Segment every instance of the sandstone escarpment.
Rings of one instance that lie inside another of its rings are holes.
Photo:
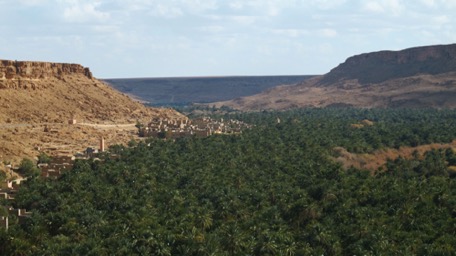
[[[224,102],[213,103],[216,106],[227,106],[238,109],[245,110],[286,109],[308,107],[350,107],[373,108],[397,107],[410,108],[445,108],[456,109],[456,44],[410,48],[400,51],[384,51],[361,54],[351,57],[325,75],[315,77],[295,85],[277,87],[271,90],[252,96]]]
[[[25,89],[30,88],[34,89],[41,88],[40,84],[34,82],[37,81],[42,81],[48,79],[64,79],[65,76],[70,75],[82,75],[92,80],[92,74],[89,69],[78,64],[77,64],[42,62],[20,61],[4,60],[0,60],[0,89],[11,88],[16,89],[23,88]]]
[[[350,57],[346,61],[330,71],[320,82],[321,85],[329,85],[342,80],[348,80],[355,79],[362,84],[366,84],[381,83],[391,79],[403,78],[418,75],[436,75],[456,71],[456,44],[438,45],[411,48],[399,51],[383,51],[360,54]]]
[[[120,93],[101,81],[93,77],[89,69],[78,64],[0,60],[0,124],[5,122],[20,123],[64,122],[74,116],[89,122],[125,122],[137,120],[160,114],[161,110],[147,108],[143,105]]]

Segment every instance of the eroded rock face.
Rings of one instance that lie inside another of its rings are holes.
[[[220,107],[225,106],[246,111],[253,111],[274,109],[279,110],[310,107],[348,107],[371,108],[423,108],[456,109],[456,44],[439,45],[411,48],[400,51],[382,51],[362,54],[351,57],[325,75],[313,77],[298,84],[280,87],[255,95],[228,101],[208,104]]]
[[[18,61],[4,60],[0,60],[0,79],[7,80],[23,79],[27,80],[40,79],[46,79],[54,77],[57,78],[61,78],[66,75],[75,74],[81,74],[91,79],[93,78],[89,68],[86,68],[81,65],[77,64],[60,63],[42,62]]]
[[[357,79],[360,84],[368,84],[381,83],[391,79],[403,78],[418,75],[436,75],[456,71],[456,44],[448,45],[437,45],[411,48],[399,51],[383,51],[360,54],[351,57],[325,75],[320,84],[325,85],[329,85],[337,82],[343,80]]]

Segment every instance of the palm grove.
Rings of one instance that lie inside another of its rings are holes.
[[[104,161],[78,160],[73,170],[65,173],[58,180],[47,180],[37,177],[29,179],[20,190],[13,203],[15,207],[30,209],[34,215],[24,223],[12,225],[8,231],[0,230],[0,251],[2,255],[310,255],[450,255],[456,250],[456,185],[452,166],[456,166],[456,155],[452,149],[431,150],[423,155],[415,154],[410,158],[390,159],[386,165],[376,172],[351,168],[347,170],[333,160],[333,147],[343,147],[353,153],[369,153],[378,149],[420,145],[436,142],[450,142],[456,138],[456,110],[386,110],[332,109],[328,108],[273,112],[233,114],[223,117],[238,119],[255,126],[235,136],[217,135],[206,138],[182,138],[175,141],[152,139],[128,147],[114,146],[110,148],[111,153],[120,154],[119,158],[104,157]],[[366,118],[375,124],[355,129],[350,125]],[[4,206],[12,203],[3,201]]]

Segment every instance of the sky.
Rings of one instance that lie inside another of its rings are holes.
[[[0,0],[0,59],[77,63],[90,68],[95,77],[102,78],[261,75],[298,75],[325,74],[352,55],[383,50],[398,50],[418,46],[456,43],[456,0]]]

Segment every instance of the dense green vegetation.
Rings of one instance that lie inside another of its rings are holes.
[[[343,170],[341,165],[331,160],[333,146],[345,147],[354,152],[368,152],[377,148],[451,141],[456,138],[456,111],[420,110],[389,110],[311,109],[279,113],[273,112],[238,114],[222,117],[240,119],[256,126],[237,136],[213,136],[206,138],[183,138],[174,142],[155,139],[128,146],[113,146],[110,150],[121,158],[104,157],[104,161],[77,161],[75,167],[55,181],[35,178],[27,182],[16,197],[15,206],[33,211],[33,216],[24,223],[12,225],[7,233],[0,229],[0,253],[4,255],[313,255],[452,255],[456,249],[456,186],[450,166],[456,164],[456,156],[454,150],[433,150],[422,156],[415,155],[412,159],[393,159],[387,163],[385,170],[374,175],[367,171],[353,169]],[[355,129],[351,125],[366,119],[373,121],[374,125]]]

